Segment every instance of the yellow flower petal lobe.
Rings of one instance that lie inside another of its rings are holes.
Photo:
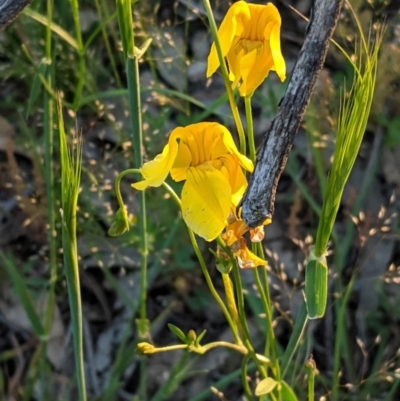
[[[276,24],[272,31],[271,36],[270,43],[272,56],[274,63],[274,69],[282,82],[286,79],[286,66],[285,61],[281,52],[280,39],[280,26]]]
[[[229,9],[218,30],[218,35],[223,55],[226,56],[232,44],[235,35],[239,37],[250,20],[251,16],[248,4],[244,1],[236,1]],[[209,77],[216,71],[220,64],[215,44],[213,42],[208,59],[207,77]]]
[[[241,96],[250,96],[266,78],[271,70],[276,72],[282,82],[286,77],[286,68],[280,45],[280,35],[281,19],[278,9],[271,3],[264,5],[255,4],[238,1],[231,6],[218,31],[218,35],[224,55],[227,59],[229,70],[229,78],[233,83],[231,87],[235,88],[239,83],[239,91]],[[211,76],[220,65],[215,47],[213,43],[208,60],[207,77]]]
[[[157,187],[161,185],[165,180],[175,160],[178,150],[178,145],[176,141],[170,139],[169,143],[164,147],[163,152],[155,157],[151,162],[145,163],[141,169],[142,177],[143,175],[144,180],[133,184],[132,185],[135,189],[142,190],[146,189],[148,186]]]
[[[182,190],[181,201],[182,199],[182,214],[185,222],[194,232],[208,241],[215,239],[222,231],[225,225],[226,219],[229,213],[231,202],[231,190],[229,184],[223,174],[209,164],[204,164],[200,166],[189,168],[187,172],[187,179]]]

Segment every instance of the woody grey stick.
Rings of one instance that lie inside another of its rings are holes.
[[[4,30],[6,26],[10,24],[19,14],[32,0],[0,0],[0,32]]]
[[[276,191],[281,174],[284,168],[295,136],[299,128],[314,87],[317,78],[325,60],[329,43],[336,26],[343,0],[315,0],[311,18],[307,30],[306,36],[297,61],[291,76],[288,86],[277,113],[265,135],[263,144],[258,153],[255,169],[242,202],[242,217],[248,226],[255,227],[261,224],[265,219],[273,217]]]

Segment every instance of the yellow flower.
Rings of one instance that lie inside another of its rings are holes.
[[[243,220],[238,217],[233,210],[231,210],[225,231],[221,236],[226,245],[238,259],[238,263],[241,268],[253,268],[259,266],[263,266],[268,265],[266,261],[260,258],[249,250],[247,246],[246,239],[242,237],[246,232],[250,232],[250,238],[251,242],[261,242],[264,237],[264,225],[270,224],[271,221],[268,219],[260,226],[253,229],[248,227]]]
[[[170,173],[173,180],[178,181],[186,180],[183,187],[181,197],[183,218],[187,225],[198,235],[209,241],[215,239],[223,230],[232,205],[237,206],[241,199],[247,186],[247,180],[241,168],[251,172],[254,164],[245,156],[239,152],[229,131],[223,126],[217,123],[204,122],[174,129],[170,135],[168,143],[164,148],[161,154],[157,155],[154,160],[144,164],[141,170],[144,180],[131,185],[136,189],[143,190],[149,186],[156,187],[160,186]]]
[[[229,69],[229,76],[234,88],[240,83],[239,91],[241,96],[251,95],[254,91],[264,80],[271,70],[276,72],[280,79],[284,81],[286,77],[286,68],[284,59],[281,52],[280,37],[281,17],[276,7],[271,2],[265,5],[253,4],[242,1],[236,1],[229,9],[218,30],[218,37],[221,45],[223,56],[227,58]],[[215,43],[213,43],[208,59],[207,77],[209,77],[216,71],[220,64],[216,50]]]

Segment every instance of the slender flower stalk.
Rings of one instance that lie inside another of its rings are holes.
[[[237,326],[235,322],[235,317],[230,314],[223,301],[215,288],[209,273],[205,262],[199,247],[193,231],[188,227],[188,231],[190,240],[193,248],[198,259],[204,276],[208,287],[213,297],[220,307],[230,327],[236,344],[240,345],[242,342],[238,334]],[[172,197],[179,207],[181,208],[181,201],[175,191],[165,182],[161,185],[165,186],[164,187]]]
[[[209,0],[202,0],[207,14],[207,16],[210,26],[211,31],[213,36],[217,54],[220,64],[223,78],[227,95],[231,110],[235,123],[238,134],[239,140],[239,149],[242,154],[246,154],[246,142],[245,135],[243,127],[237,106],[230,81],[228,69],[225,61],[218,34],[218,30],[215,21],[210,2]]]
[[[222,279],[223,281],[226,298],[227,303],[230,314],[233,318],[238,328],[241,328],[241,323],[239,317],[235,299],[234,292],[232,286],[231,280],[228,273],[222,273]]]
[[[253,120],[252,111],[251,100],[252,96],[251,95],[249,96],[245,96],[244,99],[245,109],[247,128],[247,138],[249,146],[249,156],[251,160],[252,160],[254,164],[256,160],[256,152],[254,134]]]
[[[79,396],[79,401],[86,401],[86,393],[84,367],[83,342],[82,309],[77,249],[76,224],[76,214],[81,172],[81,166],[82,146],[81,139],[78,139],[73,150],[68,148],[62,114],[61,101],[59,98],[58,103],[58,126],[59,130],[61,169],[61,207],[60,211],[62,220],[62,238],[64,261],[64,266],[68,291],[72,325],[76,372]]]
[[[43,117],[44,139],[45,143],[44,150],[44,169],[46,188],[48,231],[47,235],[49,247],[49,268],[50,274],[47,304],[44,325],[46,333],[50,334],[52,322],[54,317],[55,295],[55,288],[57,280],[57,246],[55,232],[55,206],[56,208],[54,181],[54,170],[53,155],[55,147],[54,144],[54,126],[55,100],[47,91],[43,91],[43,109],[44,113]],[[51,28],[53,9],[53,0],[47,0],[47,20],[45,42],[45,62],[46,64],[44,77],[49,87],[54,88],[54,66],[52,63],[52,41]],[[42,378],[42,398],[45,397],[46,382],[44,376],[45,366],[41,366]],[[47,348],[47,341],[42,341],[42,357],[43,365],[45,365]]]
[[[142,114],[140,96],[139,59],[143,53],[135,47],[134,29],[132,15],[132,5],[131,0],[116,0],[117,13],[126,65],[126,71],[128,86],[129,107],[133,136],[134,158],[136,168],[143,164],[142,149],[143,142],[142,119]],[[139,195],[139,206],[140,210],[139,215],[140,239],[141,267],[140,305],[139,336],[144,339],[148,336],[146,307],[147,273],[147,258],[148,252],[147,235],[146,201],[144,192]]]
[[[139,167],[143,164],[142,149],[143,144],[142,113],[140,91],[139,66],[139,59],[142,55],[145,49],[142,51],[135,47],[135,42],[131,0],[116,0],[117,14],[126,66],[126,71],[128,87],[128,91],[129,107],[133,140],[135,166]],[[147,231],[146,196],[143,191],[139,196],[139,213],[138,224],[140,228],[140,253],[141,257],[140,268],[140,293],[139,297],[140,311],[140,316],[138,324],[138,335],[140,339],[147,339],[149,335],[146,306],[147,296],[147,262],[148,254]],[[146,390],[147,386],[146,381],[147,374],[146,369],[146,360],[141,357],[140,366],[140,376],[139,395],[142,400],[147,400],[147,395]]]
[[[79,4],[78,0],[69,0],[71,5],[75,29],[77,49],[78,51],[78,81],[77,86],[75,90],[75,95],[73,103],[73,108],[75,111],[78,109],[80,101],[85,80],[85,58],[84,60],[85,52],[83,42],[80,22],[79,15]]]

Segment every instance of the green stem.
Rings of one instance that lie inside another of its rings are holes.
[[[343,345],[345,329],[345,325],[346,309],[348,300],[353,288],[355,277],[353,276],[348,285],[344,293],[343,298],[336,301],[336,311],[337,327],[335,335],[335,347],[334,352],[333,371],[332,394],[332,400],[335,401],[338,399],[339,376],[340,363],[341,357],[341,352],[343,349]]]
[[[233,268],[233,272],[238,303],[238,312],[244,339],[244,344],[252,358],[256,364],[261,377],[266,379],[267,373],[265,367],[261,364],[257,358],[252,345],[249,330],[247,325],[245,308],[242,284],[238,264],[234,262]]]
[[[234,96],[229,76],[228,70],[219,40],[218,35],[218,31],[213,14],[210,2],[209,0],[203,0],[203,2],[210,26],[217,52],[220,63],[223,78],[230,106],[235,123],[238,132],[239,140],[239,146],[241,154],[246,154],[246,142],[245,135],[243,127],[237,106]]]
[[[140,85],[138,59],[135,55],[126,59],[127,66],[128,89],[129,99],[129,105],[132,125],[134,152],[135,165],[140,168],[143,162],[142,153],[143,134],[142,131],[142,118],[140,96]],[[147,234],[146,201],[144,190],[139,195],[140,216],[139,220],[141,244],[140,243],[141,257],[141,274],[140,307],[139,336],[143,339],[147,338],[148,331],[146,307],[147,287],[147,257],[148,253]]]
[[[252,391],[251,391],[248,380],[247,379],[248,376],[247,371],[247,365],[251,355],[247,355],[243,358],[241,366],[243,391],[247,401],[253,401]]]
[[[67,144],[62,113],[61,102],[59,98],[58,105],[58,122],[60,146],[61,172],[61,207],[62,229],[62,239],[64,262],[64,267],[67,285],[73,335],[74,352],[79,398],[80,401],[86,401],[86,391],[84,365],[83,342],[82,311],[81,292],[79,274],[76,228],[76,217],[81,173],[82,159],[82,146],[81,139],[78,139],[76,149],[69,149]]]
[[[163,401],[173,393],[174,389],[178,386],[180,381],[184,378],[187,370],[190,365],[188,366],[189,353],[184,353],[180,359],[172,369],[169,373],[168,378],[158,390],[155,395],[151,399],[151,401]]]
[[[242,344],[240,337],[238,336],[237,329],[236,325],[230,314],[223,301],[216,290],[214,286],[203,257],[201,252],[199,248],[194,234],[192,230],[188,228],[189,237],[191,241],[193,248],[198,259],[204,276],[209,289],[213,297],[220,307],[230,327],[236,344]],[[165,182],[161,185],[165,186],[164,187],[172,197],[181,210],[181,202],[175,191]]]
[[[272,313],[272,306],[270,300],[269,286],[266,267],[261,267],[262,275],[262,283],[259,276],[259,272],[258,268],[254,268],[254,276],[257,288],[258,288],[266,315],[266,321],[268,338],[267,340],[266,347],[269,351],[272,356],[272,360],[275,368],[275,377],[278,382],[280,379],[280,367],[277,355],[275,336],[273,328]],[[254,243],[254,250],[257,255],[261,258],[265,260],[264,250],[261,243]]]
[[[239,318],[235,299],[231,281],[229,274],[225,273],[222,273],[222,277],[224,286],[228,309],[231,315],[237,326],[237,327],[241,327],[241,324]]]
[[[122,17],[124,22],[125,30],[125,44],[124,49],[126,57],[126,69],[128,88],[129,107],[132,127],[134,152],[134,159],[136,167],[141,167],[143,163],[142,150],[143,139],[142,122],[142,112],[140,94],[139,61],[137,56],[134,53],[134,39],[131,1],[125,2],[126,11]],[[139,211],[140,245],[141,260],[140,269],[140,316],[138,326],[138,333],[139,339],[145,339],[149,337],[146,305],[147,295],[147,260],[148,254],[147,229],[146,196],[143,190],[139,196]],[[147,387],[146,380],[147,376],[146,369],[146,362],[145,358],[141,358],[140,377],[140,398],[144,401],[147,397],[146,391]]]
[[[307,308],[305,302],[303,301],[299,312],[287,346],[281,361],[282,372],[281,376],[283,379],[285,375],[295,352],[299,345],[303,337],[306,326],[308,321]]]
[[[48,227],[47,235],[49,246],[49,268],[50,272],[48,296],[45,317],[44,326],[47,337],[46,341],[42,341],[42,347],[41,370],[43,379],[42,394],[44,397],[46,386],[44,375],[47,347],[47,340],[49,336],[54,313],[55,299],[55,287],[57,279],[57,247],[55,234],[55,207],[54,168],[53,164],[54,134],[54,99],[45,91],[43,92],[44,112],[43,119],[45,149],[44,158],[44,168],[46,192]],[[51,43],[51,27],[53,8],[53,0],[47,0],[47,16],[46,35],[45,52],[46,64],[45,79],[49,86],[53,88],[54,76],[54,68],[52,64]]]
[[[251,356],[247,348],[242,345],[234,344],[229,342],[223,341],[216,341],[203,345],[199,345],[179,344],[162,347],[155,347],[150,344],[146,343],[138,344],[138,350],[144,354],[148,355],[158,353],[174,351],[183,349],[187,349],[189,352],[193,352],[201,355],[206,353],[212,349],[222,347],[231,349],[243,355],[247,356]],[[270,365],[270,360],[264,356],[259,354],[254,354],[255,357],[260,363]]]
[[[75,359],[76,371],[80,401],[86,401],[86,389],[84,371],[83,337],[82,322],[82,309],[78,262],[76,234],[76,220],[68,227],[67,222],[63,221],[63,230],[62,237],[66,278],[69,297],[69,301],[71,314],[71,320],[73,332],[73,338]]]
[[[247,132],[247,136],[249,147],[249,154],[250,158],[254,163],[256,159],[256,152],[254,136],[254,131],[252,113],[252,108],[251,103],[252,95],[251,95],[244,97],[245,111],[246,116]]]
[[[105,25],[101,25],[101,31],[106,51],[109,58],[112,72],[115,79],[117,88],[122,88],[122,85],[118,71],[115,61],[115,54],[112,50],[109,38]],[[103,10],[102,7],[104,4],[104,0],[100,6],[99,0],[95,0],[95,5],[98,16],[100,21],[103,21],[104,15],[110,15],[108,10]],[[87,46],[87,44],[84,45]]]
[[[115,193],[117,198],[118,204],[120,208],[124,208],[125,207],[120,191],[120,182],[125,175],[130,174],[141,174],[140,169],[139,169],[133,168],[135,169],[128,169],[121,172],[117,177],[115,183]]]
[[[78,0],[70,0],[72,11],[75,29],[76,39],[78,50],[78,81],[77,86],[75,90],[75,94],[73,104],[73,109],[76,111],[78,107],[82,93],[85,77],[85,62],[84,57],[85,53],[83,44],[82,35],[79,16],[79,7]]]
[[[314,396],[314,386],[316,370],[316,365],[314,359],[311,357],[306,363],[307,378],[308,388],[308,401],[314,401],[315,397]]]

